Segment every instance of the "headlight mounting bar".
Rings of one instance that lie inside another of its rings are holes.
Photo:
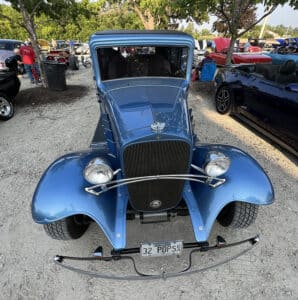
[[[110,190],[121,186],[139,182],[159,180],[184,180],[197,182],[207,184],[211,187],[215,188],[224,183],[226,180],[222,178],[212,177],[205,175],[183,174],[167,174],[165,175],[159,175],[147,176],[128,178],[110,181],[109,183],[95,185],[85,188],[85,191],[91,194],[98,196],[105,192]],[[101,191],[95,191],[100,187]]]

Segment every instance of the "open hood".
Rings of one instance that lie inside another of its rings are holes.
[[[214,38],[214,42],[216,47],[216,52],[220,52],[224,49],[225,49],[229,48],[230,44],[230,38],[224,38],[220,37],[218,38]]]

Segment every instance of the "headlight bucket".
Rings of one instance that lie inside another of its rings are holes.
[[[207,158],[207,162],[204,169],[205,169],[206,174],[211,177],[217,177],[227,172],[230,166],[230,160],[227,156],[220,152],[214,151],[210,152],[209,151]]]
[[[101,158],[93,158],[85,168],[83,173],[84,177],[89,183],[97,185],[98,184],[105,184],[111,181],[114,175],[114,173],[112,169],[107,161]]]

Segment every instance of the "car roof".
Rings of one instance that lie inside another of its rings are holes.
[[[21,43],[23,42],[19,40],[7,39],[0,39],[0,42],[10,42],[14,43],[17,42]]]
[[[96,49],[98,47],[104,47],[127,46],[153,46],[151,45],[160,46],[187,46],[193,49],[194,45],[194,40],[192,36],[186,33],[180,31],[170,30],[107,30],[98,32],[92,35],[89,40],[90,48]]]
[[[100,35],[125,34],[142,34],[140,35],[147,34],[163,34],[161,35],[168,34],[179,35],[186,36],[190,36],[190,35],[186,33],[181,31],[171,30],[105,30],[103,31],[99,31],[94,34],[96,35]]]

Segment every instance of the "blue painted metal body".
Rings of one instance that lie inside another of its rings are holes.
[[[288,60],[294,60],[296,64],[297,68],[298,66],[298,54],[286,54],[270,53],[266,53],[266,55],[271,57],[272,59],[272,64],[277,65],[281,65],[287,61]]]
[[[123,166],[122,153],[126,146],[135,143],[158,140],[182,140],[190,144],[190,162],[203,167],[208,152],[214,150],[224,152],[231,160],[231,167],[224,176],[226,183],[219,187],[214,189],[205,184],[185,182],[183,197],[189,209],[197,241],[206,241],[216,218],[221,209],[228,203],[237,200],[263,205],[272,203],[274,198],[273,190],[270,181],[262,169],[255,160],[238,149],[227,146],[215,145],[201,145],[195,146],[193,133],[190,124],[190,119],[187,103],[188,88],[191,71],[192,56],[194,44],[192,38],[187,35],[176,33],[168,34],[164,33],[126,34],[128,35],[113,33],[91,36],[90,44],[96,81],[98,87],[101,104],[101,116],[107,140],[107,150],[94,149],[83,152],[69,154],[60,158],[49,167],[41,178],[34,195],[32,205],[32,214],[35,221],[42,224],[53,222],[72,215],[85,214],[97,222],[109,240],[113,248],[120,249],[125,247],[126,239],[126,210],[128,202],[128,192],[126,186],[122,186],[97,196],[89,194],[83,189],[91,185],[83,178],[83,170],[90,160],[95,157],[101,157],[107,159],[115,169]],[[101,82],[96,52],[98,46],[114,46],[118,45],[161,45],[184,46],[189,47],[189,55],[186,78],[170,78],[156,77],[119,79]],[[154,133],[150,126],[155,121],[166,123],[165,130],[161,133]],[[121,171],[117,176],[120,180],[124,176]],[[195,174],[194,168],[189,170]]]

